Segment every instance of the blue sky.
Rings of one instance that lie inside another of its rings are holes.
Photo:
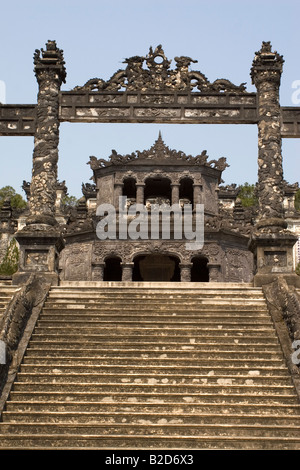
[[[6,84],[6,103],[36,103],[37,85],[33,70],[33,50],[43,48],[48,39],[56,39],[59,48],[64,50],[68,79],[61,89],[68,90],[94,77],[108,79],[119,69],[124,67],[123,60],[127,57],[147,54],[150,46],[161,44],[169,60],[184,54],[198,61],[192,68],[202,72],[211,81],[220,78],[226,78],[237,84],[247,82],[247,91],[255,91],[249,75],[255,51],[260,49],[262,41],[271,41],[273,48],[283,55],[285,60],[280,92],[281,106],[292,106],[293,82],[300,79],[299,55],[300,33],[299,23],[300,13],[300,0],[233,0],[150,0],[97,0],[81,1],[75,0],[33,0],[8,2],[1,0],[0,56],[0,79]],[[225,155],[230,166],[222,173],[225,183],[255,183],[257,179],[257,127],[252,125],[170,125],[138,124],[76,124],[62,123],[60,128],[59,165],[59,180],[66,180],[70,195],[81,196],[81,182],[88,182],[92,175],[87,163],[91,154],[106,159],[114,148],[121,154],[150,148],[161,130],[164,141],[171,148],[195,155],[205,149],[212,160]],[[0,154],[3,161],[0,174],[0,187],[8,184],[24,195],[21,189],[23,180],[31,181],[33,137],[0,137]],[[291,184],[300,180],[300,139],[283,139],[284,176]]]

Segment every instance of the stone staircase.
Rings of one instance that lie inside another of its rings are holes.
[[[178,449],[300,449],[300,409],[299,400],[292,382],[261,290],[247,285],[224,284],[160,283],[66,283],[52,288],[36,326],[3,414],[0,426],[0,449],[7,449]]]
[[[6,281],[0,280],[0,320],[6,309],[16,290],[16,286],[12,286],[12,285],[11,281],[7,280]]]

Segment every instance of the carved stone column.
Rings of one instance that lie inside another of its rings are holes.
[[[191,271],[193,264],[191,263],[181,263],[179,264],[180,270],[180,281],[183,282],[190,282],[191,280]]]
[[[144,191],[145,183],[136,183],[136,203],[139,204],[144,204]]]
[[[56,189],[57,177],[58,147],[59,139],[59,93],[62,82],[65,82],[66,74],[63,57],[63,51],[57,48],[55,41],[48,41],[46,45],[46,50],[36,50],[34,57],[35,73],[39,86],[37,106],[37,118],[34,142],[32,177],[30,188],[30,208],[31,214],[26,224],[32,224],[39,223],[51,225],[56,225],[55,212]]]
[[[114,188],[114,205],[116,209],[119,209],[119,198],[122,197],[123,189],[123,183],[115,183]]]
[[[122,281],[132,281],[132,276],[134,264],[133,262],[129,263],[128,263],[124,262],[126,263],[121,263],[122,269]]]
[[[103,281],[104,271],[105,263],[103,262],[93,262],[92,265],[92,280],[95,281]]]
[[[202,202],[202,187],[201,183],[194,183],[193,186],[193,192],[194,206],[195,208],[196,204],[201,204]]]
[[[258,185],[259,207],[259,215],[260,225],[273,225],[277,223],[282,227],[283,211],[283,175],[281,145],[281,115],[279,99],[279,91],[283,62],[283,57],[276,52],[272,52],[270,43],[263,43],[260,51],[256,53],[251,71],[252,82],[256,86],[258,94]]]
[[[26,226],[16,234],[16,238],[20,245],[20,256],[19,271],[13,276],[13,284],[25,283],[30,273],[39,273],[45,277],[54,284],[58,284],[58,259],[59,253],[63,247],[63,242],[58,224],[55,217],[56,202],[57,169],[59,132],[59,97],[60,87],[66,76],[62,50],[57,48],[55,41],[47,41],[46,50],[36,50],[34,56],[35,73],[39,86],[36,116],[36,127],[34,143],[32,177],[30,188],[30,215],[26,221]]]
[[[178,204],[179,202],[179,184],[171,184],[172,192],[172,204]]]
[[[254,255],[256,271],[253,284],[258,286],[271,282],[280,275],[285,277],[288,282],[295,284],[300,282],[298,276],[292,272],[293,268],[291,261],[293,246],[297,239],[292,233],[286,230],[287,224],[284,219],[283,202],[284,193],[281,143],[281,113],[279,99],[279,91],[283,62],[283,57],[275,51],[273,53],[270,42],[263,42],[261,50],[256,53],[251,70],[252,82],[256,85],[258,96],[258,181],[259,215],[256,227],[249,246]]]
[[[220,282],[221,269],[221,265],[218,263],[209,263],[208,262],[207,267],[209,271],[209,282]]]

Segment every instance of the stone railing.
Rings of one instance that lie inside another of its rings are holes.
[[[0,395],[7,384],[15,375],[24,353],[32,332],[34,325],[48,294],[51,284],[46,282],[41,276],[36,276],[32,274],[24,286],[20,287],[14,294],[6,309],[5,313],[0,320],[0,341],[2,353],[2,358],[0,366]],[[1,399],[0,400],[0,413],[1,411]]]
[[[300,297],[295,287],[287,284],[286,280],[282,277],[278,277],[276,281],[262,286],[263,291],[267,302],[268,308],[272,317],[277,334],[292,378],[300,399],[300,361],[295,361],[295,347],[295,342],[300,341]]]

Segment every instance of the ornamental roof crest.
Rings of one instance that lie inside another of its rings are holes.
[[[199,155],[195,156],[187,155],[182,151],[172,150],[165,144],[160,132],[158,138],[149,150],[138,151],[125,155],[120,155],[114,149],[108,160],[102,159],[98,159],[94,156],[91,156],[89,162],[91,169],[94,170],[105,167],[109,167],[115,165],[141,164],[154,163],[157,165],[178,164],[204,166],[212,168],[223,172],[228,165],[225,157],[222,157],[217,160],[208,161],[207,151],[203,150]]]
[[[218,79],[211,83],[201,71],[189,71],[190,64],[199,62],[198,61],[186,56],[175,57],[176,68],[171,70],[170,66],[172,61],[167,59],[161,45],[158,45],[154,50],[150,46],[149,53],[145,56],[135,56],[125,59],[123,63],[127,64],[126,68],[122,70],[118,70],[108,81],[98,78],[89,79],[83,86],[77,86],[71,91],[101,91],[114,92],[118,91],[139,92],[172,92],[176,91],[187,92],[197,91],[211,93],[227,92],[234,93],[241,93],[246,92],[245,83],[239,85],[235,85],[227,79]]]

